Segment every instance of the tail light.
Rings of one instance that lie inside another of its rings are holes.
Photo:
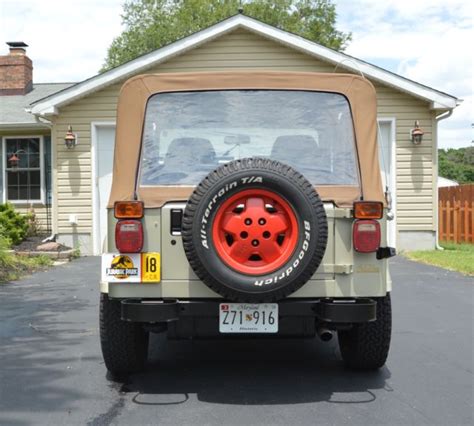
[[[142,224],[140,220],[120,220],[116,223],[115,236],[115,241],[117,249],[122,253],[137,253],[141,251],[143,247],[143,228]]]
[[[375,220],[358,220],[354,222],[353,231],[353,242],[354,248],[357,252],[366,253],[376,252],[380,245],[381,236],[380,223]]]

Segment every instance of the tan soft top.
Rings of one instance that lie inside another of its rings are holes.
[[[117,124],[112,187],[108,207],[113,207],[114,202],[134,199],[146,105],[151,95],[164,92],[247,89],[288,90],[297,90],[330,92],[342,94],[348,99],[352,111],[360,171],[361,186],[338,186],[332,185],[316,186],[317,190],[324,201],[331,201],[340,206],[351,206],[354,201],[362,198],[368,201],[384,201],[378,157],[376,111],[376,93],[371,83],[362,77],[350,74],[339,74],[259,71],[183,73],[150,74],[137,76],[128,80],[121,89],[117,111]],[[169,201],[186,201],[194,189],[193,187],[183,187],[157,186],[155,187],[138,188],[138,198],[144,202],[146,208],[159,207]]]

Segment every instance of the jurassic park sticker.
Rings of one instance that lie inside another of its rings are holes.
[[[102,254],[102,281],[109,282],[141,282],[141,257],[140,252],[136,254]]]

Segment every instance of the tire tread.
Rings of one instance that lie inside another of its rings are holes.
[[[120,301],[110,300],[107,294],[100,293],[100,335],[101,347],[106,367],[113,375],[120,375],[133,373],[141,371],[144,367],[147,356],[148,346],[148,333],[144,331],[142,325],[135,323],[131,323],[121,320],[121,308]]]
[[[252,157],[233,161],[218,168],[212,172],[198,185],[189,199],[183,216],[182,225],[183,246],[190,265],[196,274],[207,286],[227,299],[243,302],[275,302],[294,292],[309,280],[316,271],[322,260],[327,244],[328,232],[326,215],[323,203],[314,188],[303,175],[291,167],[278,161],[259,157]],[[315,252],[308,267],[290,284],[278,290],[273,290],[269,293],[253,294],[245,294],[221,285],[205,268],[199,260],[195,250],[192,238],[192,230],[196,211],[203,196],[216,184],[223,178],[237,172],[247,170],[263,170],[285,178],[300,187],[313,206],[318,222],[326,225],[319,228],[318,239]]]
[[[347,366],[354,369],[371,370],[381,368],[385,363],[389,352],[391,336],[392,321],[391,298],[389,292],[385,297],[377,298],[377,317],[376,321],[358,325],[354,325],[352,329],[338,332],[339,344],[342,357]]]

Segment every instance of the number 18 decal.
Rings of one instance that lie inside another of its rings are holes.
[[[158,282],[161,280],[160,267],[160,253],[142,253],[142,282]]]

